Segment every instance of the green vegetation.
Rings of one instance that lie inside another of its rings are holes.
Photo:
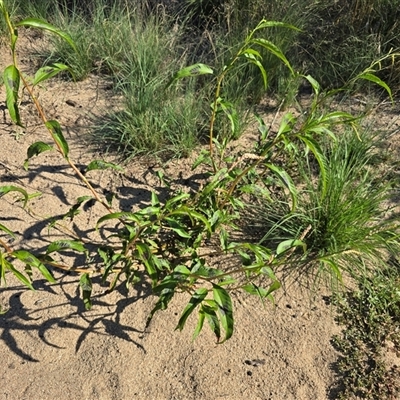
[[[29,146],[24,166],[28,170],[30,158],[55,150],[88,189],[88,195],[78,198],[63,220],[72,220],[88,202],[98,202],[105,214],[91,225],[101,233],[103,240],[86,245],[77,234],[51,243],[41,252],[11,247],[2,237],[14,237],[12,230],[0,223],[0,282],[10,273],[31,289],[32,269],[54,283],[52,269],[65,269],[58,257],[66,250],[86,262],[79,267],[81,292],[86,308],[91,308],[92,277],[99,274],[111,292],[122,279],[128,287],[144,279],[150,283],[158,299],[148,319],[149,324],[155,312],[166,309],[176,293],[185,293],[189,298],[176,325],[181,331],[191,314],[198,313],[193,338],[201,333],[205,320],[220,344],[234,333],[234,316],[231,292],[241,290],[269,301],[288,275],[307,281],[310,290],[325,280],[330,281],[345,333],[333,341],[344,356],[337,365],[344,396],[353,394],[365,398],[383,398],[397,395],[400,389],[380,354],[389,339],[398,350],[399,278],[398,264],[400,224],[389,205],[395,180],[376,150],[382,136],[369,131],[363,122],[367,109],[354,116],[335,100],[373,85],[378,94],[386,93],[392,99],[399,81],[399,62],[395,51],[399,46],[399,1],[339,1],[330,6],[309,0],[300,5],[294,1],[188,0],[159,7],[149,2],[76,1],[1,1],[3,40],[10,47],[12,62],[3,73],[8,113],[15,125],[23,125],[19,112],[21,90],[30,96],[53,143],[36,142]],[[199,167],[208,179],[198,191],[172,190],[162,172],[159,177],[168,194],[162,202],[154,192],[150,205],[133,212],[123,212],[93,187],[86,176],[92,170],[110,168],[122,170],[122,166],[95,159],[83,169],[76,165],[58,120],[48,120],[36,93],[40,83],[57,75],[63,79],[84,80],[90,73],[111,78],[114,90],[122,96],[120,108],[93,122],[92,141],[128,160],[139,154],[163,158],[188,156],[200,143],[204,145],[192,169]],[[45,45],[38,55],[43,65],[31,78],[20,71],[18,56],[18,32],[24,28],[44,30]],[[278,110],[274,119],[279,127],[269,126],[254,111],[268,88],[290,111]],[[239,137],[249,121],[257,121],[259,125],[254,147],[233,152],[230,145]],[[0,195],[20,194],[25,207],[31,197],[25,189],[12,184],[0,186]],[[210,256],[227,257],[235,261],[218,268]],[[358,285],[359,289],[340,295],[349,282]],[[309,105],[302,106],[297,94],[309,94]]]

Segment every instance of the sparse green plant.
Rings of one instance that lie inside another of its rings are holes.
[[[334,301],[338,309],[337,321],[343,328],[343,332],[332,339],[335,347],[341,354],[336,364],[336,369],[338,377],[335,388],[338,392],[338,398],[343,399],[353,398],[389,400],[399,397],[400,391],[400,381],[398,371],[398,366],[389,361],[385,354],[388,351],[398,349],[400,345],[400,286],[398,265],[392,265],[382,274],[361,280],[356,290],[341,295],[337,294]]]
[[[205,319],[220,343],[232,337],[234,326],[233,306],[230,292],[237,290],[243,290],[262,299],[272,299],[272,293],[281,286],[273,271],[289,263],[296,249],[307,249],[306,237],[298,237],[283,241],[275,248],[241,239],[233,235],[240,213],[248,197],[280,185],[290,196],[290,208],[294,213],[299,202],[298,190],[290,174],[281,164],[280,160],[297,152],[302,157],[308,153],[312,154],[318,166],[321,196],[327,196],[329,184],[326,158],[316,138],[327,134],[336,137],[330,126],[353,126],[357,118],[346,112],[319,112],[321,95],[318,83],[309,76],[304,77],[313,88],[315,93],[310,112],[298,129],[296,117],[289,113],[285,115],[276,134],[270,131],[260,118],[259,140],[254,152],[237,155],[229,154],[229,144],[236,135],[238,116],[234,105],[225,97],[224,84],[226,77],[244,60],[258,68],[265,87],[269,78],[263,65],[260,48],[270,52],[279,59],[293,76],[297,76],[285,55],[274,43],[258,35],[262,31],[271,28],[296,29],[289,24],[263,20],[247,34],[241,45],[221,70],[216,72],[208,65],[197,63],[179,70],[173,77],[165,89],[167,93],[175,90],[185,78],[214,75],[215,92],[211,106],[208,135],[209,149],[201,153],[194,166],[201,165],[208,170],[208,179],[198,192],[172,191],[163,203],[154,192],[149,206],[132,212],[115,210],[110,199],[98,194],[85,176],[92,170],[110,168],[121,169],[116,165],[100,160],[93,160],[83,171],[73,162],[59,122],[47,119],[35,93],[36,84],[70,68],[66,65],[58,63],[40,68],[30,80],[19,70],[16,49],[18,28],[27,26],[46,30],[59,36],[75,51],[75,46],[69,35],[47,23],[31,17],[13,24],[4,3],[0,0],[0,7],[9,30],[13,62],[4,72],[8,111],[15,124],[22,125],[18,105],[20,83],[30,96],[54,144],[36,142],[29,147],[25,164],[27,169],[30,158],[55,149],[88,189],[90,195],[81,197],[64,217],[72,220],[86,203],[95,201],[104,207],[106,214],[93,223],[104,239],[90,244],[98,250],[94,255],[80,238],[53,241],[41,254],[15,249],[1,240],[1,277],[3,281],[7,269],[30,288],[31,269],[37,269],[50,281],[55,281],[49,268],[67,269],[58,259],[57,254],[67,250],[86,256],[86,262],[79,270],[81,274],[80,285],[86,309],[91,307],[92,275],[101,275],[103,282],[108,282],[111,292],[122,278],[128,287],[139,280],[148,279],[158,299],[148,319],[149,324],[156,311],[166,309],[177,292],[187,293],[189,300],[177,322],[177,329],[182,329],[190,315],[197,309],[198,321],[194,333],[194,338],[201,332]],[[0,191],[1,196],[11,192],[21,192],[25,205],[30,197],[25,190],[16,186],[1,186]],[[390,89],[373,74],[373,70],[368,70],[359,77],[378,83],[390,93]],[[231,257],[232,262],[221,268],[213,264],[211,256]],[[216,129],[218,120],[223,117],[229,122],[230,132],[222,134]],[[25,273],[20,272],[14,263],[19,260],[25,265]],[[1,225],[0,230],[7,235],[14,235],[8,227]],[[210,242],[217,243],[211,250],[206,244]]]

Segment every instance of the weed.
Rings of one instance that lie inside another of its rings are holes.
[[[372,163],[375,158],[374,151],[378,138],[367,133],[359,137],[359,133],[353,130],[348,130],[338,135],[335,141],[330,138],[321,141],[322,158],[319,162],[324,166],[326,174],[320,174],[320,167],[313,154],[304,158],[297,150],[296,161],[291,169],[298,169],[298,178],[301,185],[297,201],[298,205],[295,210],[291,210],[289,195],[278,188],[266,198],[256,199],[256,205],[249,205],[245,217],[246,221],[252,215],[257,215],[257,219],[250,226],[259,236],[259,243],[275,248],[281,244],[301,239],[305,246],[305,250],[292,257],[285,267],[287,273],[294,273],[299,277],[316,279],[322,276],[329,277],[333,282],[342,281],[342,272],[346,271],[354,277],[362,278],[370,271],[375,271],[385,265],[385,256],[395,256],[399,250],[398,240],[399,230],[398,222],[390,218],[387,203],[393,189],[382,178],[382,170]]]
[[[137,136],[133,139],[121,137],[118,143],[134,141],[133,147],[153,145],[176,146],[174,139],[181,140],[182,134],[173,132],[179,123],[197,124],[196,113],[180,116],[177,111],[190,113],[196,91],[187,92],[193,77],[213,75],[214,90],[209,113],[208,148],[200,154],[193,168],[202,165],[208,172],[204,186],[196,192],[170,191],[163,204],[153,192],[150,205],[133,212],[115,210],[110,200],[97,192],[86,176],[92,170],[110,168],[121,170],[120,166],[101,160],[93,160],[83,170],[74,163],[60,125],[57,120],[48,120],[35,92],[39,83],[71,68],[59,62],[42,67],[29,79],[19,69],[17,53],[18,29],[25,27],[38,28],[58,36],[70,47],[70,53],[78,51],[70,35],[39,19],[28,18],[13,24],[4,3],[0,0],[0,8],[9,31],[12,62],[4,71],[7,109],[13,122],[22,126],[19,110],[20,85],[30,97],[54,144],[35,142],[28,147],[24,168],[28,168],[30,159],[47,151],[57,151],[63,161],[70,166],[80,181],[87,187],[89,195],[80,197],[63,218],[72,219],[88,203],[96,202],[104,208],[106,214],[92,223],[104,240],[89,244],[93,251],[79,238],[52,241],[41,254],[15,249],[0,238],[0,276],[3,281],[7,270],[31,289],[32,270],[36,269],[51,282],[55,282],[50,269],[71,270],[56,257],[65,250],[85,256],[86,264],[73,270],[81,273],[80,286],[85,307],[91,308],[92,275],[99,273],[111,292],[122,278],[128,286],[143,279],[149,280],[158,299],[148,319],[148,325],[157,311],[166,309],[176,293],[183,292],[190,298],[177,323],[177,329],[183,329],[188,318],[196,309],[198,317],[194,338],[200,333],[206,320],[220,344],[230,338],[235,327],[231,291],[241,290],[264,299],[272,299],[272,295],[281,285],[273,272],[298,261],[296,249],[317,251],[319,264],[326,264],[340,276],[342,270],[351,270],[343,256],[353,252],[374,260],[381,248],[390,251],[396,248],[397,236],[383,224],[374,225],[381,192],[367,200],[363,192],[373,189],[362,169],[355,143],[323,151],[318,140],[327,135],[336,138],[331,126],[355,127],[357,118],[346,112],[320,110],[322,96],[319,85],[311,76],[303,76],[313,88],[314,94],[309,113],[296,117],[289,112],[284,116],[276,133],[269,131],[260,117],[259,137],[254,152],[238,156],[229,154],[229,144],[238,132],[238,111],[226,95],[225,84],[231,73],[247,63],[258,69],[265,90],[269,79],[261,52],[272,53],[285,67],[293,78],[299,77],[280,48],[259,34],[269,28],[298,30],[287,23],[262,20],[245,37],[223,67],[214,69],[204,63],[197,63],[180,69],[168,80],[156,70],[168,64],[179,67],[165,55],[165,43],[146,26],[136,26],[136,35],[144,39],[126,50],[128,57],[116,75],[122,91],[132,96],[125,115],[121,113],[120,122]],[[292,215],[302,214],[297,209],[307,204],[307,198],[299,198],[299,191],[292,177],[280,160],[298,156],[318,168],[319,182],[313,187],[313,171],[305,171],[305,183],[316,192],[313,209],[317,209],[314,241],[309,243],[308,228],[301,234],[281,241],[277,246],[270,246],[266,235],[259,244],[235,239],[232,234],[246,201],[260,192],[265,193],[280,186],[291,198],[286,200]],[[238,261],[219,268],[204,251],[210,241],[220,243],[211,253],[222,257],[231,256]],[[25,206],[31,197],[23,188],[9,185],[0,187],[0,196],[13,192],[21,194]],[[374,82],[391,94],[386,84],[375,76],[372,66],[357,77]],[[343,247],[357,227],[339,233],[351,223],[357,224],[361,234],[353,239],[350,247]],[[359,203],[352,197],[342,199],[342,195],[356,189],[355,179],[360,180]],[[351,211],[337,223],[339,207],[348,207]],[[218,125],[221,118],[228,122],[229,130],[225,133]],[[152,142],[152,131],[146,127],[158,128],[162,133]],[[0,224],[0,231],[12,237],[14,232]],[[14,265],[17,260],[26,267],[23,273]],[[101,268],[93,265],[95,259],[102,261]],[[339,162],[335,157],[343,147]],[[325,212],[331,220],[325,221]],[[374,251],[372,245],[381,246]]]
[[[399,274],[396,266],[393,265],[381,275],[365,279],[359,282],[359,287],[353,292],[349,292],[343,295],[338,295],[335,300],[338,308],[337,322],[343,326],[343,332],[332,339],[335,347],[341,354],[336,366],[337,372],[340,377],[334,390],[339,393],[339,399],[355,398],[387,400],[398,398],[400,391],[400,382],[398,374],[398,366],[387,358],[387,352],[391,351],[399,354],[400,348],[400,297]]]

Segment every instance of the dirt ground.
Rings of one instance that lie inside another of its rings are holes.
[[[78,290],[79,275],[55,273],[59,281],[53,285],[39,279],[35,284],[36,291],[29,291],[10,277],[7,286],[0,287],[0,305],[9,311],[0,317],[0,375],[2,379],[0,400],[51,400],[55,399],[84,400],[176,399],[189,400],[241,399],[283,400],[334,399],[337,385],[335,366],[338,355],[331,344],[331,336],[341,331],[334,321],[334,312],[325,293],[317,293],[312,303],[297,285],[292,285],[276,294],[276,305],[268,303],[264,307],[256,298],[240,294],[234,295],[235,331],[232,339],[220,345],[215,345],[215,339],[206,326],[194,343],[191,338],[196,321],[191,318],[183,332],[174,330],[185,303],[178,298],[174,300],[168,310],[156,314],[149,328],[145,330],[146,319],[156,300],[145,283],[128,292],[122,284],[112,293],[102,297],[105,288],[99,283],[95,284],[93,308],[85,312]],[[28,146],[38,140],[49,142],[48,135],[38,122],[33,107],[23,102],[21,106],[26,131],[18,131],[11,124],[6,112],[0,118],[0,185],[11,184],[25,188],[29,193],[42,192],[41,196],[30,201],[28,212],[23,210],[12,194],[0,198],[0,222],[17,234],[17,239],[10,246],[22,245],[29,249],[42,249],[61,232],[48,229],[49,217],[64,214],[75,202],[77,197],[88,194],[88,190],[78,181],[56,152],[47,152],[31,160],[28,173],[22,167]],[[71,148],[70,157],[83,166],[95,157],[88,143],[88,127],[95,116],[100,116],[114,103],[108,83],[91,76],[84,83],[68,83],[55,80],[44,85],[39,95],[49,118],[58,118]],[[92,171],[89,179],[100,190],[116,191],[118,205],[125,210],[150,199],[151,191],[160,191],[159,182],[143,161],[134,161],[125,168],[124,174]],[[95,206],[82,213],[75,222],[83,238],[89,239],[93,234],[88,223],[103,215],[103,211]],[[192,175],[184,160],[168,164],[169,173],[180,171],[186,178]],[[5,95],[2,87],[0,93],[1,110],[5,109]],[[388,120],[398,132],[399,125],[390,114]],[[21,65],[29,64],[31,60],[22,56]]]

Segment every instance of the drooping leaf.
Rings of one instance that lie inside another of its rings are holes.
[[[295,74],[293,69],[291,65],[286,57],[283,53],[281,49],[273,43],[268,40],[261,38],[251,39],[252,44],[253,43],[259,45],[263,47],[277,57],[283,62],[293,75]]]
[[[178,322],[176,329],[182,330],[183,329],[187,319],[197,306],[204,300],[208,293],[208,290],[204,288],[200,288],[195,291],[189,302],[186,306],[182,313],[182,314]]]
[[[112,213],[105,215],[98,220],[96,224],[96,230],[100,224],[104,222],[109,220],[116,219],[120,220],[127,221],[141,222],[142,220],[138,214],[137,213],[127,212],[114,212],[116,213]]]
[[[214,308],[209,306],[210,305],[202,304],[201,309],[203,311],[208,323],[210,328],[215,335],[217,339],[217,343],[220,343],[221,333],[220,322]],[[213,306],[216,302],[212,302]]]
[[[70,36],[68,34],[57,28],[45,21],[35,18],[27,18],[22,20],[15,24],[16,27],[22,26],[35,28],[45,30],[57,35],[63,39],[76,51],[76,48],[74,43]]]
[[[204,64],[200,63],[197,63],[190,66],[184,68],[178,71],[173,77],[167,86],[168,87],[174,82],[177,80],[187,77],[197,76],[207,74],[213,74],[213,70],[208,66]]]
[[[230,296],[227,291],[223,288],[213,283],[213,295],[215,303],[218,307],[218,311],[220,318],[222,326],[225,331],[225,337],[221,343],[225,342],[227,340],[232,336],[233,332],[234,325],[233,312],[232,302]]]
[[[55,120],[51,120],[46,122],[46,126],[51,132],[54,139],[58,145],[62,154],[67,160],[69,152],[69,148],[68,144],[63,135],[59,122]]]
[[[59,240],[52,242],[48,247],[45,254],[50,254],[54,252],[57,252],[65,250],[69,250],[69,249],[84,253],[88,251],[87,250],[84,245],[80,242],[71,240]]]
[[[315,157],[319,165],[320,169],[321,182],[322,190],[322,198],[324,198],[327,192],[328,184],[327,172],[328,168],[326,158],[324,155],[322,150],[319,145],[317,141],[310,137],[302,135],[298,135],[298,138],[303,141],[303,142],[312,153]]]
[[[55,283],[56,281],[50,272],[41,261],[32,254],[29,252],[25,250],[17,250],[12,253],[13,256],[32,267],[37,268],[44,277],[51,283]]]
[[[191,237],[191,235],[187,232],[187,228],[183,225],[174,219],[169,217],[167,217],[163,220],[168,223],[168,227],[173,231],[177,233],[180,237],[190,239]]]
[[[266,90],[267,86],[267,74],[265,69],[261,62],[261,57],[259,53],[252,49],[246,49],[242,54],[249,62],[257,66],[260,71],[263,78],[264,87]]]
[[[23,189],[12,185],[9,185],[5,186],[1,186],[0,189],[0,197],[10,192],[15,191],[21,193],[24,197],[24,203],[23,207],[25,207],[29,198],[29,197],[28,193]]]
[[[218,103],[222,110],[228,118],[231,124],[231,131],[233,136],[237,135],[239,131],[239,118],[237,112],[232,103],[225,101],[222,100]]]
[[[103,170],[111,168],[112,169],[119,171],[123,171],[123,169],[122,167],[118,165],[113,163],[107,162],[100,160],[95,160],[91,161],[87,167],[86,166],[85,172],[88,172],[92,170]]]
[[[15,238],[15,234],[12,231],[2,224],[0,224],[0,231],[6,232],[9,235],[14,238]]]
[[[265,166],[271,170],[276,175],[289,191],[292,201],[292,210],[294,210],[297,206],[297,191],[296,187],[288,173],[286,171],[279,167],[274,164],[266,163]]]
[[[18,69],[13,65],[9,65],[4,71],[3,77],[6,90],[6,104],[11,118],[13,122],[19,126],[23,127],[20,117],[18,105],[19,90],[20,82],[20,74]]]
[[[270,286],[268,289],[255,285],[257,284],[251,283],[247,284],[242,287],[245,291],[253,295],[255,295],[259,296],[261,300],[263,300],[271,295],[274,291],[278,290],[281,286],[280,282],[276,279]]]
[[[146,268],[147,272],[152,280],[154,286],[156,285],[158,278],[158,274],[156,266],[156,263],[154,262],[153,255],[149,246],[143,243],[136,243],[136,250],[137,254],[136,255],[139,260],[143,262],[143,263]]]
[[[32,84],[34,86],[42,82],[55,76],[59,73],[70,69],[67,65],[60,63],[54,63],[54,64],[46,66],[39,68],[35,74]]]
[[[319,82],[314,79],[311,75],[303,75],[303,76],[311,85],[315,94],[318,95],[320,92],[320,86]]]
[[[22,283],[29,288],[29,289],[34,290],[34,288],[29,278],[24,275],[19,271],[9,262],[5,260],[4,259],[6,268],[7,269]],[[1,255],[1,251],[0,253]]]
[[[192,337],[192,340],[194,340],[197,338],[201,331],[203,327],[205,318],[205,314],[203,309],[201,306],[198,313],[198,322],[196,326],[195,330]]]
[[[90,276],[88,273],[85,273],[81,275],[80,280],[80,285],[82,292],[82,296],[84,303],[85,308],[86,310],[90,310],[92,306],[91,298],[92,288],[92,284]]]
[[[39,141],[40,142],[36,142],[29,146],[29,147],[27,151],[27,159],[25,160],[23,165],[25,170],[28,170],[28,167],[29,159],[42,153],[46,151],[53,150],[53,146],[50,145],[46,143]]]
[[[255,27],[254,31],[270,27],[279,27],[286,28],[298,31],[300,31],[302,30],[298,28],[293,25],[278,21],[268,21],[264,19]]]
[[[166,276],[161,283],[153,288],[154,293],[159,293],[159,299],[154,307],[151,311],[146,323],[146,328],[148,327],[155,313],[159,310],[165,310],[168,306],[169,303],[173,297],[175,292],[175,288],[179,282],[178,280],[174,279],[170,276]]]
[[[292,248],[297,247],[302,247],[305,252],[306,248],[306,244],[302,241],[297,239],[290,239],[288,240],[283,241],[277,246],[276,253],[278,255],[279,255],[283,253]]]
[[[392,102],[393,102],[393,97],[392,92],[389,86],[382,80],[374,74],[370,72],[364,72],[357,76],[357,79],[362,79],[367,80],[376,84],[386,90]]]

